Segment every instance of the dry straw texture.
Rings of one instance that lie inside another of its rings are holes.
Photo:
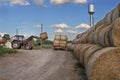
[[[109,47],[107,48],[103,48],[103,49],[96,52],[92,55],[89,61],[86,66],[86,70],[87,74],[89,80],[120,80],[120,48],[113,47]]]

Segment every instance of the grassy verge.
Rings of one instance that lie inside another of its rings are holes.
[[[75,66],[75,68],[79,70],[81,78],[83,79],[81,80],[88,80],[86,75],[85,68],[81,65],[82,64],[78,61]]]
[[[13,49],[3,48],[1,45],[0,47],[0,55],[7,54],[16,53],[17,51]]]

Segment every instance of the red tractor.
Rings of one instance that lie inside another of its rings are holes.
[[[32,45],[31,41],[25,40],[24,36],[22,35],[16,35],[13,37],[13,41],[11,42],[13,50],[14,49],[20,49],[21,47],[25,47],[27,49],[31,50],[32,49]]]

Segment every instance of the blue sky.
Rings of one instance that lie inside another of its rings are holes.
[[[94,15],[95,23],[101,19],[110,11],[120,2],[119,0],[0,0],[0,32],[5,32],[11,35],[11,36],[15,34],[16,34],[16,30],[18,27],[18,30],[19,34],[32,35],[34,34],[35,35],[39,36],[40,30],[40,24],[43,24],[43,32],[47,32],[50,40],[53,40],[55,34],[63,34],[68,35],[69,40],[71,40],[79,33],[84,31],[89,28],[89,22],[88,5],[89,3],[93,3],[95,6],[95,11]],[[77,27],[79,28],[76,28]]]

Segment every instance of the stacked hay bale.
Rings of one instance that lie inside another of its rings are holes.
[[[86,69],[86,73],[88,77],[88,80],[120,80],[120,2],[115,9],[114,9],[106,15],[103,19],[96,23],[97,24],[93,27],[92,27],[85,32],[77,35],[75,39],[73,41],[72,45],[69,47],[73,52],[76,57],[85,68]]]
[[[66,49],[67,43],[67,36],[65,35],[55,35],[54,40],[54,41],[53,45],[54,49]]]

